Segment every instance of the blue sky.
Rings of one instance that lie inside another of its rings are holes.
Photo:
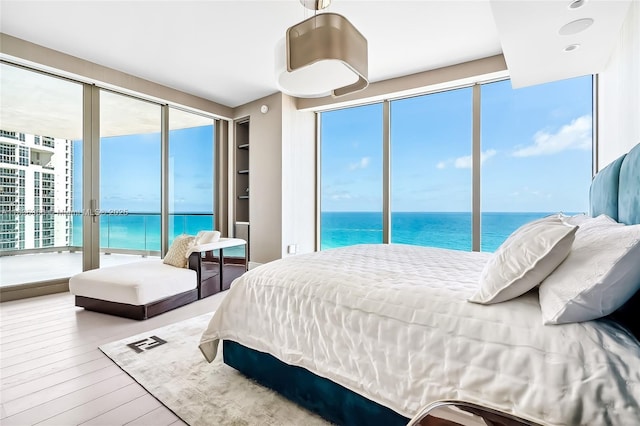
[[[482,211],[517,212],[582,212],[588,209],[588,190],[591,178],[591,116],[592,112],[591,77],[589,76],[513,90],[509,80],[482,85]],[[391,104],[392,176],[392,211],[471,211],[471,87],[396,101]],[[322,211],[382,211],[382,108],[381,103],[322,113]]]
[[[160,212],[160,133],[102,138],[100,149],[101,162],[100,177],[101,210],[122,209],[132,212]],[[186,129],[170,131],[169,159],[170,165],[170,213],[211,213],[213,209],[213,126],[202,126]],[[74,209],[78,209],[81,198],[81,173],[78,167],[74,167]],[[78,142],[74,142],[74,155],[82,155]],[[81,164],[80,160],[73,164]]]
[[[582,212],[588,209],[588,192],[591,176],[591,76],[512,90],[510,80],[482,85],[482,211],[517,212]],[[471,211],[471,87],[395,101],[391,105],[392,166],[392,211]],[[373,104],[359,107],[322,113],[322,211],[382,211],[382,104]],[[101,139],[101,209],[126,209],[132,212],[160,212],[160,134],[155,133]],[[171,212],[212,212],[213,126],[204,126],[190,129],[171,131],[170,160],[173,172]],[[81,175],[74,169],[74,200],[81,200]]]

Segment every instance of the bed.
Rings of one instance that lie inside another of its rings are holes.
[[[217,355],[222,340],[224,362],[335,423],[347,425],[375,424],[404,425],[424,406],[438,400],[465,401],[519,417],[525,422],[555,425],[568,424],[640,424],[640,349],[637,311],[640,305],[637,294],[605,319],[544,326],[537,289],[505,302],[488,305],[473,304],[468,301],[477,289],[479,276],[492,254],[466,252],[392,244],[388,245],[362,245],[291,257],[258,267],[237,279],[201,338],[200,349],[209,362]],[[640,224],[640,145],[599,173],[591,187],[592,216],[605,214],[624,224]]]

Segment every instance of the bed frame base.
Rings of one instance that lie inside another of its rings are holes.
[[[253,350],[233,341],[223,340],[223,354],[224,362],[262,385],[272,389],[296,403],[336,424],[353,426],[366,425],[404,426],[408,423],[409,419],[388,408],[369,400],[354,392],[325,378],[320,377],[303,368],[286,364],[269,354]]]
[[[75,306],[82,307],[87,310],[139,320],[143,320],[193,302],[198,300],[198,288],[143,305],[134,305],[97,299],[81,296],[75,296]]]

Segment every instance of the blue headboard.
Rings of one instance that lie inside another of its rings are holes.
[[[596,175],[592,183],[590,193],[590,215],[594,217],[602,214],[606,214],[621,223],[629,224],[640,224],[640,143],[627,153],[608,165]]]
[[[594,217],[605,213],[619,222],[629,225],[640,224],[640,143],[627,153],[608,165],[594,177],[590,191],[590,214]],[[640,296],[640,290],[624,305],[609,317],[626,326],[640,341]]]

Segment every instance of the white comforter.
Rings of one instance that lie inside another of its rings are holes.
[[[542,325],[537,293],[533,292],[511,301],[489,306],[473,304],[466,301],[475,291],[481,270],[490,255],[486,254],[398,245],[362,245],[287,258],[260,266],[236,280],[202,337],[200,348],[210,362],[215,356],[219,339],[231,339],[256,350],[269,353],[286,363],[303,367],[411,418],[424,404],[443,399],[466,400],[508,412],[543,424],[640,424],[640,344],[630,334],[607,321],[551,326]]]

